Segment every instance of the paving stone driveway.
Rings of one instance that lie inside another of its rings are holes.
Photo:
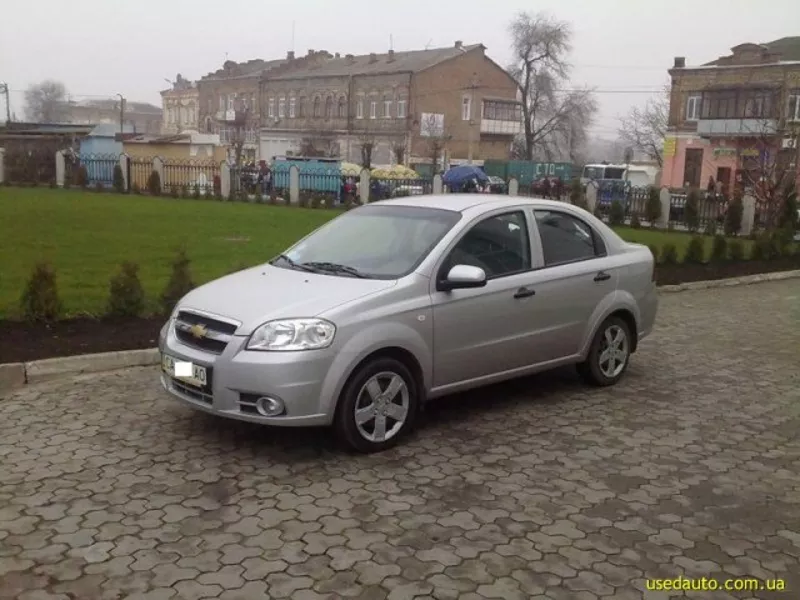
[[[567,370],[443,400],[430,409],[418,434],[400,448],[375,456],[349,456],[336,450],[325,432],[272,430],[215,419],[178,405],[162,395],[152,367],[30,387],[0,401],[0,597],[17,599],[222,598],[502,599],[531,598],[642,598],[645,577],[690,576],[784,578],[792,593],[771,596],[786,599],[800,595],[800,282],[783,282],[663,296],[658,333],[643,344],[624,382],[612,390],[587,389]],[[692,598],[733,597],[720,593],[697,593]],[[771,598],[766,591],[735,596]]]

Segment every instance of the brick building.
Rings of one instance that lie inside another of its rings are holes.
[[[265,73],[261,85],[261,123],[260,156],[267,159],[284,154],[324,154],[363,164],[364,147],[371,148],[371,165],[433,163],[433,155],[453,163],[492,158],[507,158],[513,137],[521,130],[521,115],[516,86],[511,77],[485,54],[485,47],[479,44],[466,46],[459,41],[449,48],[352,56],[310,50],[302,59],[287,54],[287,64],[279,70]]]
[[[669,73],[672,78],[667,136],[665,142],[662,184],[671,187],[691,186],[705,188],[711,178],[729,190],[735,185],[750,187],[770,173],[796,169],[797,161],[796,139],[800,128],[800,36],[763,44],[743,43],[731,49],[731,54],[701,66],[687,67],[684,58],[678,57]]]
[[[197,83],[198,95],[198,127],[201,132],[219,134],[221,143],[230,146],[238,140],[243,146],[243,155],[245,159],[253,159],[257,156],[259,121],[259,87],[262,76],[268,71],[285,63],[285,59],[268,61],[255,59],[241,63],[226,61],[222,68],[201,78]]]

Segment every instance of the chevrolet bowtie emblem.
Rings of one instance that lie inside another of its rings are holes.
[[[194,324],[190,327],[189,331],[194,337],[200,339],[206,337],[208,330],[204,325],[200,324]]]

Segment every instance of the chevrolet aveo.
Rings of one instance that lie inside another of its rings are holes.
[[[586,381],[599,387],[614,384],[622,377],[640,340],[652,331],[657,309],[653,256],[646,246],[628,243],[590,213],[565,203],[515,197],[483,195],[414,196],[374,203],[343,213],[267,263],[218,279],[193,290],[179,302],[159,335],[163,387],[173,396],[193,408],[224,417],[277,426],[333,426],[343,442],[361,452],[380,451],[392,445],[411,429],[423,403],[436,397],[572,363]]]

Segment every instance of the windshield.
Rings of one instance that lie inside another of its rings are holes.
[[[342,276],[358,276],[383,279],[394,279],[402,277],[413,271],[460,218],[460,212],[423,207],[367,205],[347,212],[319,229],[272,261],[273,266],[317,271]]]
[[[588,166],[584,168],[584,177],[592,180],[597,179],[603,179],[604,171],[604,167],[596,167]]]

